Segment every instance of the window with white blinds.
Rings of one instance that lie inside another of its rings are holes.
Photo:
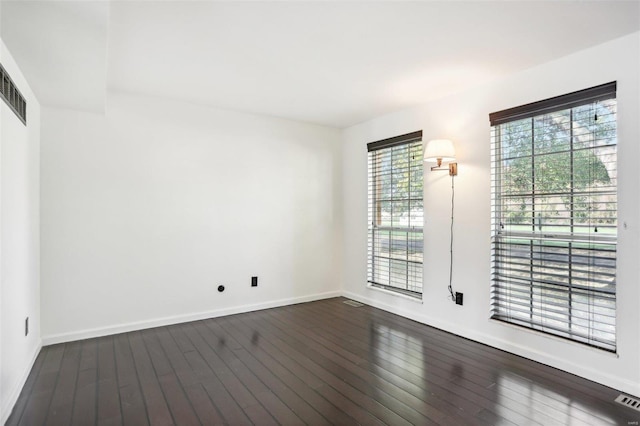
[[[492,318],[559,336],[612,352],[616,352],[616,253],[617,231],[617,158],[616,82],[491,114],[492,210],[492,281],[491,312]]]
[[[368,144],[368,284],[419,298],[422,293],[423,235],[423,162],[422,131],[408,134]]]

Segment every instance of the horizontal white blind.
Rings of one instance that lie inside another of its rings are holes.
[[[402,136],[394,139],[391,144],[382,141],[369,144],[368,191],[368,282],[372,285],[418,297],[422,292],[423,234],[423,168],[421,132]]]
[[[617,204],[617,141],[615,88],[614,84],[598,86],[598,97],[588,96],[580,103],[579,92],[571,93],[571,106],[563,109],[554,108],[552,103],[544,102],[544,112],[536,115],[534,103],[523,116],[521,108],[511,121],[502,114],[500,120],[492,120],[492,318],[531,328],[611,351],[615,351]],[[593,89],[587,89],[584,93],[593,95]],[[553,98],[562,104],[562,97]]]

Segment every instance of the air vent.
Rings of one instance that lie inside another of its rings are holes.
[[[628,407],[633,409],[637,411],[640,411],[640,400],[637,399],[623,394],[621,394],[614,400],[617,402]]]
[[[359,307],[363,306],[363,304],[352,300],[347,300],[343,302],[343,303],[353,307]]]
[[[0,94],[5,102],[12,110],[22,122],[26,125],[26,101],[4,68],[0,64]]]

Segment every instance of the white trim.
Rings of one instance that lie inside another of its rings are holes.
[[[83,330],[57,334],[48,336],[43,336],[42,341],[43,346],[91,338],[99,337],[144,329],[212,318],[260,310],[335,297],[342,296],[339,290],[311,295],[277,300],[261,303],[249,305],[244,305],[228,308],[190,314],[178,315],[111,326]]]
[[[25,367],[20,378],[8,392],[9,396],[3,403],[1,410],[0,424],[5,424],[12,412],[22,390],[25,384],[43,345],[42,344],[42,340],[39,340],[32,355],[29,363]]]
[[[404,293],[391,290],[376,286],[369,283],[367,285],[368,289],[377,291],[397,297],[400,297],[411,301],[416,303],[423,304],[422,296],[419,298],[405,294]]]
[[[603,356],[607,356],[613,358],[619,358],[619,354],[605,350],[586,344],[582,344],[578,341],[574,341],[570,339],[566,339],[562,337],[532,328],[521,326],[511,323],[491,318],[488,318],[487,321],[498,326],[511,328],[520,332],[534,334],[543,338],[565,343],[580,345],[582,349],[593,351]]]
[[[343,291],[343,296],[357,301],[439,329],[510,353],[548,365],[610,387],[634,396],[640,396],[640,384],[630,380],[620,378],[595,369],[578,365],[566,359],[544,352],[526,347],[483,333],[475,332],[450,322],[440,320],[436,318],[404,311],[403,309],[348,291]]]

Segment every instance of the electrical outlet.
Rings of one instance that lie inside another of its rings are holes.
[[[251,276],[251,287],[257,287],[258,285],[258,278],[257,276],[253,276],[252,278]]]
[[[463,305],[463,293],[459,292],[456,292],[455,295],[455,301],[457,305]]]
[[[25,336],[27,336],[29,332],[29,317],[26,317],[25,322]]]

